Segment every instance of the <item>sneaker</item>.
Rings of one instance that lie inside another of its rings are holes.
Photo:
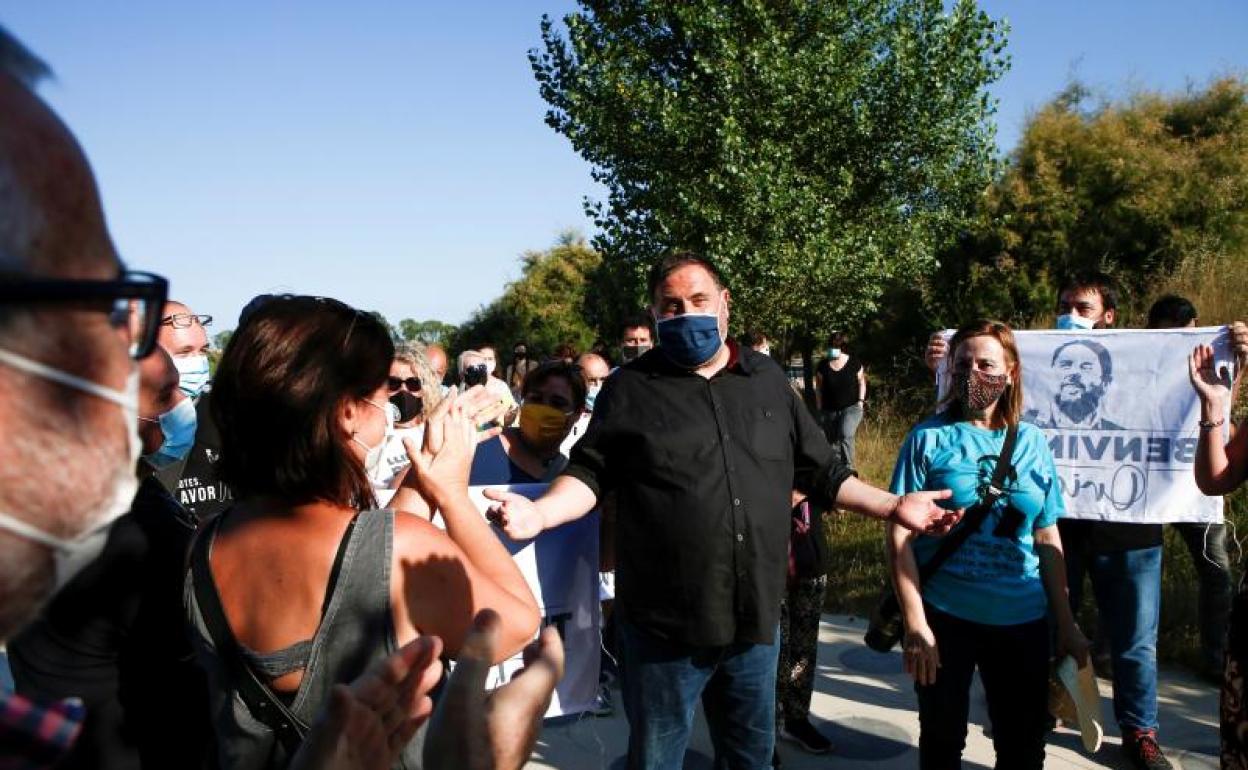
[[[1140,770],[1173,770],[1173,766],[1165,757],[1156,739],[1156,730],[1133,730],[1129,729],[1124,733],[1122,749],[1134,767]]]
[[[611,692],[607,683],[600,684],[599,692],[591,709],[591,713],[596,717],[611,717],[614,713],[614,707]]]
[[[828,753],[832,747],[832,743],[810,723],[809,718],[800,720],[785,720],[781,733],[782,737],[798,743],[808,752],[816,754]]]

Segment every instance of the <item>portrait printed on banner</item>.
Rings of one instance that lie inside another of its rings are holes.
[[[1113,373],[1113,357],[1104,345],[1089,339],[1077,339],[1064,342],[1055,348],[1049,361],[1051,380],[1054,384],[1054,391],[1048,399],[1025,411],[1023,419],[1042,428],[1100,430],[1123,430],[1123,426],[1106,416],[1107,395],[1114,382]]]

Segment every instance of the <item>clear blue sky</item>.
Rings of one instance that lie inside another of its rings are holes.
[[[393,323],[404,317],[459,323],[517,276],[520,252],[548,247],[565,227],[591,230],[580,200],[598,193],[584,164],[564,139],[548,128],[525,55],[538,42],[540,14],[561,15],[574,5],[570,0],[498,0],[494,2],[224,2],[197,4],[131,0],[121,3],[58,0],[0,4],[0,22],[52,65],[57,77],[40,91],[75,131],[95,166],[114,239],[129,264],[168,275],[174,296],[219,319],[215,329],[231,328],[244,301],[262,291],[326,294],[385,314]],[[1073,74],[1108,96],[1136,87],[1175,90],[1222,73],[1248,73],[1248,4],[1241,0],[987,0],[988,13],[1010,20],[1013,69],[993,91],[1000,97],[1000,147],[1013,147],[1026,114],[1057,93]]]

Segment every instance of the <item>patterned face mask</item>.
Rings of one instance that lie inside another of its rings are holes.
[[[962,372],[955,372],[953,376],[953,387],[955,395],[967,409],[973,412],[983,412],[1000,398],[1008,384],[1008,376],[1004,374],[989,374],[976,370]]]

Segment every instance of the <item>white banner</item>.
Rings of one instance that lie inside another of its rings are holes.
[[[559,632],[565,649],[565,675],[556,690],[546,717],[579,713],[592,708],[599,690],[600,644],[600,605],[598,593],[599,537],[599,518],[596,510],[577,520],[545,532],[533,540],[520,542],[512,541],[496,529],[502,542],[512,554],[535,597],[542,615],[542,626],[555,625]],[[536,500],[550,485],[542,483],[469,488],[470,497],[484,515],[489,503],[481,494],[485,488],[504,489]],[[493,668],[486,686],[491,689],[506,683],[523,665],[522,656],[518,654]]]
[[[1200,403],[1189,381],[1187,359],[1196,344],[1212,344],[1219,366],[1232,366],[1229,334],[1225,326],[1160,330],[1016,331],[1022,361],[1024,388],[1024,420],[1042,428],[1049,437],[1069,518],[1141,523],[1222,521],[1223,498],[1205,496],[1196,488],[1193,467],[1199,432]],[[942,364],[939,380],[942,392],[947,385]]]

